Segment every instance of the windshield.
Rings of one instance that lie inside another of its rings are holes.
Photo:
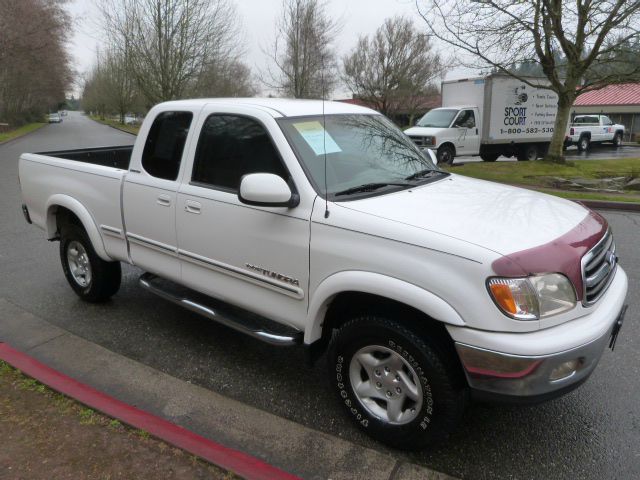
[[[435,109],[428,112],[417,122],[416,126],[425,127],[445,128],[449,128],[458,111],[457,109]]]
[[[278,121],[319,194],[325,192],[325,171],[324,152],[326,151],[326,180],[328,199],[347,200],[362,194],[387,193],[391,190],[406,188],[428,181],[435,176],[444,175],[406,135],[382,115],[343,114],[335,115],[282,118]]]

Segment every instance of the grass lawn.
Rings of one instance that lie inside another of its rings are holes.
[[[0,144],[7,141],[24,135],[40,128],[47,124],[43,122],[36,122],[34,123],[30,123],[4,133],[0,133]]]
[[[100,123],[114,127],[128,132],[137,135],[140,129],[140,125],[126,125],[122,124],[118,121],[113,120],[108,118],[102,119],[100,117],[91,115],[90,118]]]
[[[2,444],[0,451],[0,478],[13,479],[25,478],[120,479],[163,479],[188,480],[204,478],[214,480],[234,480],[238,477],[185,452],[154,438],[147,432],[131,428],[92,410],[63,395],[57,393],[13,368],[0,360],[0,437]]]
[[[459,166],[446,167],[450,172],[476,178],[520,186],[538,190],[565,198],[616,201],[640,203],[640,192],[625,191],[624,193],[616,193],[589,191],[564,190],[548,188],[540,177],[560,177],[569,179],[578,177],[588,179],[593,179],[617,177],[640,177],[640,158],[626,158],[610,160],[579,160],[563,165],[540,161],[530,162],[487,162],[469,163]]]

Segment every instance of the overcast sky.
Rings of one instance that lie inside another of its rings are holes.
[[[417,26],[422,27],[423,21],[418,15],[414,0],[327,0],[328,11],[332,18],[341,19],[343,27],[335,42],[335,46],[340,56],[348,52],[355,45],[359,35],[372,33],[389,17],[400,14],[414,19]],[[265,69],[268,59],[261,49],[272,44],[275,33],[275,23],[280,11],[282,0],[229,0],[235,4],[244,34],[247,54],[244,60],[255,73]],[[100,42],[99,26],[100,18],[94,0],[73,0],[68,7],[75,21],[74,35],[70,45],[78,72],[86,72],[94,61],[96,49]],[[456,69],[448,74],[446,78],[460,78],[471,73],[461,69]],[[335,98],[347,96],[343,88],[333,93]]]

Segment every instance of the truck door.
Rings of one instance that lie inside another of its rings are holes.
[[[148,132],[139,163],[132,164],[123,187],[123,206],[125,226],[129,243],[131,258],[134,264],[148,271],[176,281],[180,279],[180,266],[177,254],[177,241],[175,227],[176,200],[178,181],[186,140],[193,117],[193,111],[163,111],[156,116]]]
[[[480,137],[479,126],[476,118],[477,114],[474,109],[462,109],[451,126],[455,129],[456,141],[456,155],[478,155],[480,147]]]
[[[239,106],[226,106],[223,111],[211,104],[203,109],[197,127],[201,137],[189,148],[194,159],[191,171],[186,171],[178,193],[177,214],[178,243],[184,284],[203,293],[293,326],[300,327],[306,316],[311,205],[301,204],[295,208],[250,206],[241,202],[238,197],[239,184],[243,175],[251,173],[274,173],[293,185],[288,171],[274,143],[270,131],[282,134],[270,114]]]

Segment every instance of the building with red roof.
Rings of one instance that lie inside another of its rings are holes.
[[[577,115],[580,114],[604,114],[608,116],[615,122],[625,125],[625,140],[630,141],[636,141],[640,140],[640,83],[626,83],[628,84],[611,85],[601,89],[584,92],[576,99],[572,112]]]
[[[396,102],[392,103],[388,116],[395,122],[402,127],[411,126],[420,118],[431,109],[441,107],[442,102],[440,93],[435,93],[430,95],[414,97],[404,102]],[[350,99],[338,99],[337,101],[366,107],[376,109],[375,105],[363,99],[354,96]]]

